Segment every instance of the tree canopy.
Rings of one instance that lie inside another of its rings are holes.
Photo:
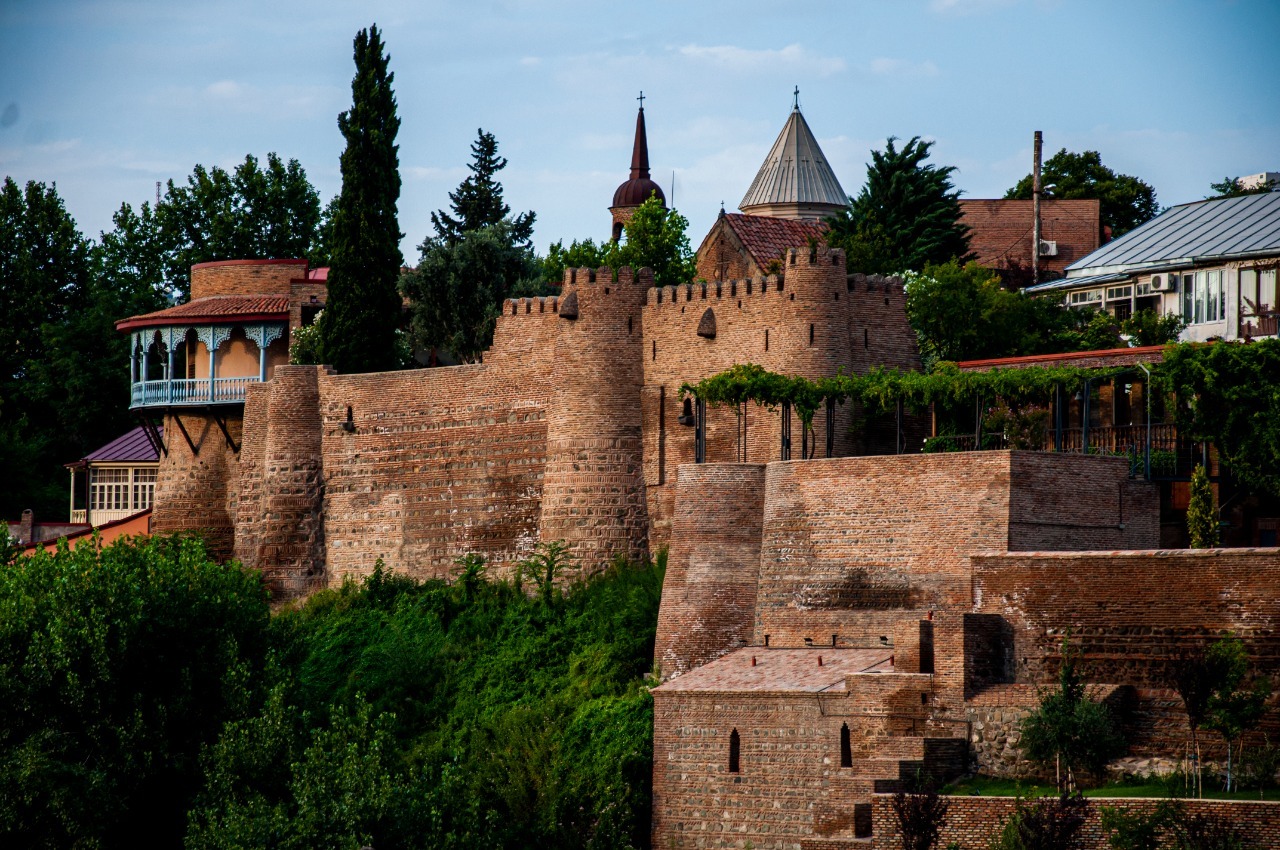
[[[451,243],[458,241],[464,234],[493,226],[509,218],[511,211],[503,198],[503,187],[495,178],[495,174],[505,168],[509,161],[497,154],[498,144],[493,134],[478,128],[476,141],[471,144],[472,161],[468,167],[471,173],[449,196],[453,215],[441,210],[431,213],[436,239]],[[509,235],[515,245],[529,247],[536,214],[529,210],[509,220]]]
[[[444,350],[463,361],[474,361],[491,343],[502,300],[512,296],[545,294],[530,242],[535,214],[529,211],[512,217],[503,197],[502,185],[493,176],[508,163],[498,155],[495,136],[480,130],[472,147],[471,173],[450,196],[453,215],[441,210],[430,215],[436,233],[421,244],[419,265],[401,278],[400,290],[410,301],[412,339],[417,347],[432,352],[432,359]]]
[[[392,84],[394,80],[377,25],[360,31],[354,39],[355,75],[352,82],[352,107],[338,116],[338,125],[347,145],[341,157],[342,189],[333,210],[329,234],[331,258],[326,307],[320,319],[320,353],[325,362],[346,373],[389,370],[401,366],[396,337],[402,310],[397,283],[403,261],[399,246],[397,206],[401,185],[396,138],[400,124]]]
[[[1045,162],[1042,169],[1042,199],[1099,199],[1101,224],[1111,228],[1112,237],[1118,237],[1151,219],[1159,212],[1155,190],[1137,177],[1117,173],[1103,164],[1098,151],[1086,151],[1080,154],[1069,152],[1064,148]],[[1004,194],[1006,199],[1032,199],[1032,175],[1028,174]]]
[[[1273,180],[1264,180],[1250,187],[1245,187],[1238,178],[1225,177],[1222,181],[1211,183],[1210,188],[1214,194],[1210,195],[1205,199],[1214,199],[1236,197],[1267,193],[1276,189],[1277,183]]]
[[[914,136],[899,149],[891,136],[884,151],[872,151],[865,184],[857,197],[851,198],[849,207],[829,219],[828,244],[845,249],[850,268],[869,273],[894,273],[909,270],[918,271],[928,264],[944,263],[954,258],[964,260],[969,257],[968,228],[960,222],[959,192],[952,186],[951,175],[957,170],[951,166],[940,167],[926,161],[933,143]]]
[[[622,241],[596,243],[590,239],[572,242],[566,249],[561,241],[554,242],[542,262],[543,277],[549,285],[559,285],[566,268],[584,267],[589,268],[630,266],[636,269],[647,267],[653,269],[656,286],[678,285],[691,282],[696,274],[696,257],[689,243],[687,219],[676,210],[668,210],[663,202],[654,195],[638,206],[625,228]]]

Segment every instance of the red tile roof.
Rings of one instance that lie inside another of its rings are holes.
[[[893,666],[889,663],[893,650],[818,647],[797,649],[777,649],[762,647],[745,647],[672,679],[658,689],[666,691],[778,692],[794,692],[843,691],[846,676],[866,672],[894,672]]]
[[[788,248],[805,246],[811,238],[821,240],[826,232],[826,225],[820,222],[794,220],[734,213],[725,215],[725,219],[754,261],[761,269],[765,269],[770,261],[781,258]]]
[[[116,327],[121,331],[139,327],[162,326],[194,322],[222,322],[262,320],[287,320],[289,311],[289,300],[287,296],[210,296],[155,312],[131,317],[117,322]]]

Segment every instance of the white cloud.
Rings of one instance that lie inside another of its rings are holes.
[[[223,80],[211,84],[205,88],[205,94],[213,98],[228,100],[244,97],[247,92],[247,88],[232,80]]]
[[[543,60],[539,57],[533,56],[526,56],[519,59],[519,64],[526,67],[535,67],[540,65]]]
[[[818,76],[829,76],[845,69],[845,62],[842,58],[821,56],[813,53],[798,44],[792,44],[780,49],[767,49],[755,50],[729,45],[706,46],[691,44],[679,48],[680,54],[691,59],[707,62],[737,72],[753,72],[774,71],[784,68]]]
[[[446,179],[451,180],[458,180],[466,176],[468,170],[464,167],[450,167],[446,168],[430,166],[401,166],[401,174],[413,181],[430,181]]]
[[[916,63],[894,58],[880,57],[872,60],[869,66],[872,73],[883,76],[920,77],[932,77],[938,75],[938,68],[933,62],[928,60]]]

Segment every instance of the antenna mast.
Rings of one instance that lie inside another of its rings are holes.
[[[1033,283],[1039,283],[1039,265],[1041,234],[1041,167],[1042,145],[1042,132],[1038,130],[1034,132],[1033,155],[1033,226],[1032,267]]]

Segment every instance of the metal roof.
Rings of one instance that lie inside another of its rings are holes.
[[[1123,272],[1111,272],[1107,273],[1056,279],[1025,287],[1024,291],[1033,294],[1098,285],[1127,279],[1129,275]]]
[[[1207,260],[1221,260],[1280,254],[1280,192],[1194,202],[1173,207],[1145,224],[1105,245],[1067,268],[1068,278]]]
[[[82,462],[100,463],[115,462],[155,462],[159,459],[157,451],[146,435],[142,426],[138,426],[82,458]]]
[[[843,207],[848,204],[848,198],[838,181],[818,143],[797,105],[792,112],[750,187],[739,206],[742,211],[749,212],[749,208],[773,204],[813,204]]]

